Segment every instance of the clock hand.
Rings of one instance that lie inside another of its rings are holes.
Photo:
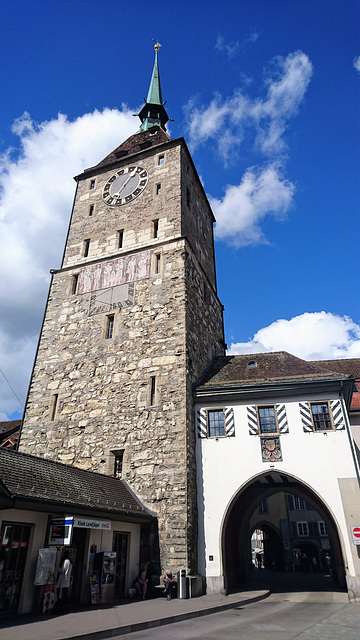
[[[114,196],[119,196],[120,193],[124,188],[130,180],[136,173],[136,168],[129,176],[126,180],[122,185],[116,195],[115,193]]]

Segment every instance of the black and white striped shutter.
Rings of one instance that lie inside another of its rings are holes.
[[[299,403],[301,419],[303,427],[303,431],[307,433],[313,432],[313,426],[311,414],[311,411],[309,403],[305,402],[301,403]]]
[[[282,434],[289,433],[289,429],[287,419],[285,404],[276,404],[277,417],[278,421],[279,433]]]
[[[197,410],[197,425],[198,437],[201,438],[206,438],[207,436],[207,420],[206,409],[202,408]]]
[[[251,406],[248,406],[247,409],[248,424],[249,430],[249,434],[252,435],[257,435],[260,433],[259,432],[256,407],[255,405]]]
[[[332,413],[334,425],[336,430],[344,430],[345,428],[345,423],[343,414],[340,400],[338,399],[330,401],[330,405]]]
[[[235,435],[234,413],[232,408],[227,408],[224,410],[225,428],[226,436],[230,437],[234,437]]]

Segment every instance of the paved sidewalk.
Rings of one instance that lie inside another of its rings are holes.
[[[258,601],[270,595],[270,591],[266,588],[240,592],[225,596],[214,594],[192,599],[176,599],[169,601],[163,598],[158,598],[142,601],[129,601],[110,607],[102,605],[94,607],[75,611],[62,615],[22,616],[15,619],[1,620],[4,624],[0,632],[0,640],[101,640],[115,636],[182,621],[192,618],[202,616]]]

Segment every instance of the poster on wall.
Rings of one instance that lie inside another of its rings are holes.
[[[90,590],[91,604],[96,604],[100,602],[100,595],[99,576],[98,571],[91,571],[89,574],[90,586]]]
[[[54,575],[57,550],[48,548],[38,549],[37,564],[35,573],[34,586],[41,586],[50,585],[54,583]]]

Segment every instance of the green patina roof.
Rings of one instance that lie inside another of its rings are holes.
[[[147,97],[145,104],[138,115],[141,121],[141,125],[138,133],[151,130],[155,127],[159,127],[166,131],[166,123],[169,119],[164,106],[162,96],[158,63],[158,51],[161,45],[157,42],[154,47],[155,51],[155,58],[153,70]]]
[[[161,88],[159,71],[158,66],[158,49],[155,49],[155,59],[154,66],[151,79],[148,93],[146,102],[149,104],[156,104],[161,105],[163,104]]]

